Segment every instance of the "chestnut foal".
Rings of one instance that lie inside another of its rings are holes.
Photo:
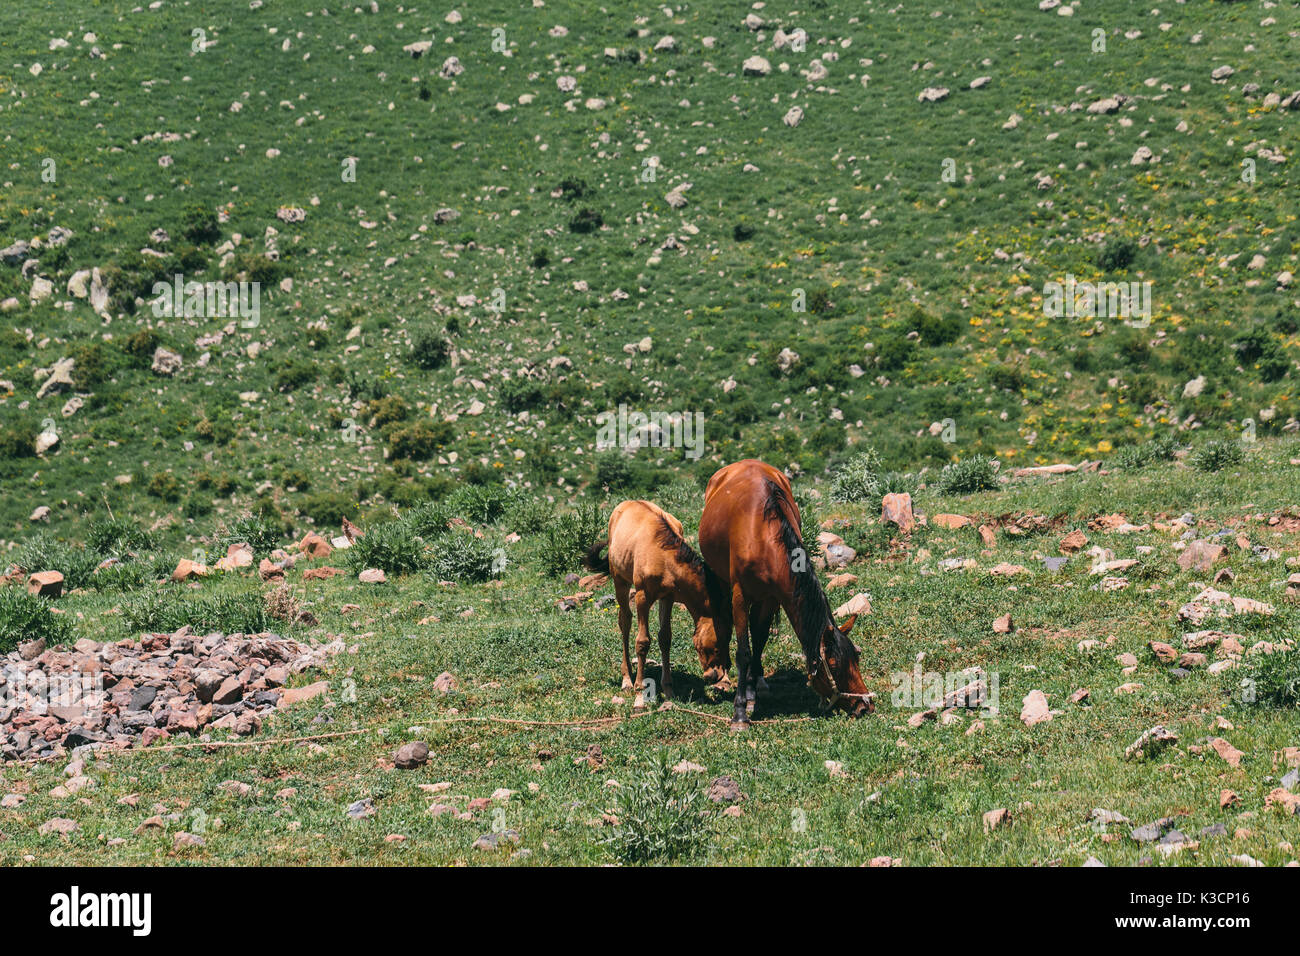
[[[608,538],[591,546],[583,563],[591,571],[609,574],[614,580],[623,646],[622,687],[636,689],[635,709],[644,709],[644,676],[646,656],[650,646],[649,615],[651,605],[659,601],[659,624],[658,639],[661,651],[661,684],[664,697],[673,696],[670,664],[671,614],[674,601],[684,604],[694,621],[693,639],[707,683],[725,680],[730,667],[729,643],[719,651],[708,594],[712,573],[682,536],[683,527],[677,519],[649,501],[629,500],[618,505],[609,518]],[[635,589],[637,628],[636,652],[637,664],[635,684],[630,674],[629,637],[632,615],[628,598]],[[607,557],[600,555],[608,547]]]

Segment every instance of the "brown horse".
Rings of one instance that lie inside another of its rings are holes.
[[[644,708],[644,671],[649,645],[649,614],[652,604],[659,602],[659,643],[661,651],[661,686],[665,698],[673,695],[670,663],[671,615],[674,602],[683,603],[695,622],[693,640],[707,682],[723,681],[730,668],[729,643],[719,652],[709,600],[711,571],[683,538],[679,520],[648,501],[628,500],[618,505],[609,518],[608,538],[592,546],[583,562],[590,570],[610,574],[614,580],[623,646],[623,688],[636,688],[635,709]],[[632,615],[629,605],[629,591],[635,592],[637,627],[637,668],[635,685],[630,675],[629,634]],[[603,558],[600,552],[607,547],[609,553]]]
[[[733,729],[747,728],[754,707],[756,691],[763,676],[761,658],[778,606],[785,612],[804,651],[809,684],[829,707],[843,709],[855,716],[871,711],[870,696],[858,670],[858,651],[848,637],[857,615],[836,626],[826,596],[802,546],[800,516],[788,478],[774,468],[752,458],[729,465],[716,472],[708,482],[699,535],[701,553],[722,587],[711,595],[719,644],[728,645],[733,624],[737,641],[737,679]]]

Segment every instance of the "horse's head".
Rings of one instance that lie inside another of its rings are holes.
[[[693,636],[693,642],[700,660],[704,681],[711,684],[723,681],[727,676],[731,666],[729,641],[720,641],[715,630],[713,618],[702,614],[696,621]]]
[[[820,638],[820,658],[812,667],[808,683],[830,708],[842,710],[855,717],[871,712],[870,694],[862,679],[858,665],[859,652],[848,636],[858,615],[852,615],[838,628],[829,620]]]

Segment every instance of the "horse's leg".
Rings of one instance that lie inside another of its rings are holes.
[[[639,589],[636,596],[637,633],[636,645],[637,669],[634,686],[636,693],[633,709],[644,709],[645,703],[643,693],[646,658],[650,645],[649,625],[648,621],[650,607],[653,602],[644,589]]]
[[[629,635],[632,617],[629,605],[629,586],[616,578],[615,583],[616,598],[619,610],[618,619],[622,642],[623,651],[622,662],[622,689],[629,689],[633,686],[630,672]]]
[[[750,651],[746,602],[739,583],[732,583],[732,614],[737,640],[736,657],[737,679],[732,726],[732,730],[743,730],[749,727],[749,703],[752,699],[750,671]]]
[[[659,625],[658,640],[661,651],[661,690],[664,697],[669,698],[673,697],[672,688],[672,679],[670,663],[671,629],[671,620],[673,605],[673,600],[671,596],[664,596],[659,603]]]
[[[771,626],[775,615],[776,605],[769,603],[755,604],[750,610],[750,628],[752,636],[753,652],[751,668],[756,689],[764,691],[769,689],[765,680],[762,662],[763,651],[768,640]]]

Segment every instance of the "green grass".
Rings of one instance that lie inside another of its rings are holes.
[[[1201,669],[1176,682],[1145,647],[1153,639],[1181,645],[1176,611],[1208,578],[1175,564],[1177,535],[1154,527],[1128,535],[1087,530],[1091,543],[1141,561],[1126,590],[1099,594],[1086,555],[1051,573],[1034,556],[1055,554],[1057,538],[1098,514],[1123,513],[1135,524],[1161,523],[1190,509],[1206,534],[1225,527],[1290,558],[1300,555],[1299,531],[1266,518],[1290,513],[1297,442],[1257,444],[1239,468],[1208,475],[1178,460],[1129,472],[1015,480],[979,494],[944,498],[919,488],[917,510],[975,515],[1069,512],[1061,531],[1020,537],[1001,533],[986,553],[973,529],[918,528],[904,550],[863,556],[851,568],[859,583],[830,595],[836,604],[857,589],[870,593],[874,609],[854,628],[867,685],[878,693],[878,713],[856,721],[821,714],[804,681],[799,649],[784,621],[765,656],[770,688],[747,735],[729,733],[730,700],[703,688],[683,611],[675,612],[674,670],[680,705],[715,717],[668,709],[633,718],[630,693],[620,690],[616,609],[558,612],[554,600],[572,589],[543,568],[547,540],[537,535],[509,545],[501,581],[443,586],[427,573],[391,576],[387,586],[361,586],[353,576],[309,582],[292,570],[289,581],[321,624],[294,636],[346,644],[328,672],[297,675],[294,684],[327,678],[331,692],[272,717],[258,741],[357,730],[355,735],[254,748],[126,752],[89,761],[96,788],[61,801],[48,793],[63,780],[62,764],[3,768],[7,789],[29,794],[20,809],[0,811],[0,861],[14,864],[30,853],[43,863],[424,864],[529,862],[594,864],[646,859],[704,863],[857,864],[885,854],[911,865],[1080,863],[1090,854],[1112,865],[1133,864],[1149,853],[1126,836],[1108,843],[1086,817],[1095,806],[1122,813],[1137,825],[1173,814],[1186,834],[1223,821],[1230,833],[1154,865],[1224,864],[1241,852],[1274,866],[1295,858],[1296,823],[1262,807],[1280,772],[1274,753],[1300,744],[1291,654],[1215,678]],[[907,727],[917,708],[892,706],[893,674],[911,670],[920,653],[925,671],[956,672],[975,665],[999,677],[1000,713],[968,736],[975,718]],[[1300,639],[1300,612],[1278,585],[1291,570],[1230,545],[1224,565],[1237,575],[1227,590],[1275,604],[1274,617],[1226,624],[1253,642]],[[704,767],[679,784],[684,794],[727,774],[745,794],[738,818],[721,814],[724,804],[698,803],[700,839],[678,847],[675,798],[640,789],[659,754]],[[80,635],[113,641],[132,635],[117,612],[131,596],[80,590],[58,601]],[[255,579],[226,574],[205,580],[186,600],[229,601],[261,594]],[[822,519],[848,521],[847,541],[888,533],[862,505],[822,502]],[[1124,748],[1157,722],[1179,734],[1179,743],[1150,761],[1125,762]],[[465,805],[504,788],[516,793],[466,820],[426,812],[431,803]],[[431,761],[416,771],[395,770],[386,762],[399,743],[427,740]],[[1030,729],[1018,720],[1021,699],[1037,688],[1061,714]],[[515,829],[521,841],[490,853],[470,849],[476,838],[493,830]],[[1247,756],[1235,772],[1203,745],[1221,735]],[[83,828],[67,840],[36,833],[53,816],[72,816]],[[171,834],[206,820],[205,846],[175,850]],[[166,831],[133,832],[159,805],[181,815]],[[981,816],[1000,806],[1013,812],[1014,826],[985,834]],[[942,572],[937,561],[952,556],[975,558],[981,571]],[[1002,581],[986,572],[1001,561],[1024,564],[1030,574]],[[443,697],[430,686],[443,670],[455,674],[461,689]],[[352,821],[345,808],[369,796],[376,815]],[[690,528],[698,521],[699,496],[675,507]],[[1257,679],[1257,703],[1242,703],[1240,681],[1248,673]],[[1114,658],[1125,651],[1138,657],[1138,671],[1124,676]],[[996,635],[991,622],[1010,612],[1016,630]],[[218,788],[227,779],[252,786],[242,798]],[[482,722],[488,717],[557,722],[551,726]],[[1218,808],[1225,787],[1240,794],[1237,808]],[[1080,687],[1092,691],[1083,707],[1067,700]],[[1144,685],[1136,694],[1114,693],[1130,680]],[[1103,642],[1089,654],[1076,649],[1083,639]],[[581,727],[558,722],[624,717]],[[642,821],[623,835],[611,821]],[[827,760],[841,763],[846,776],[830,776]],[[451,787],[431,794],[419,787],[444,781]]]

